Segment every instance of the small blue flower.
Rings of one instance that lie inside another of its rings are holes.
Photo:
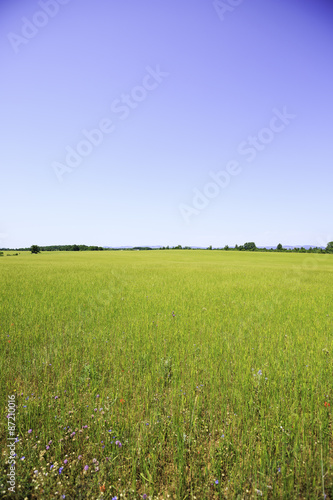
[[[63,467],[60,467],[59,470],[59,474],[61,474],[63,470]]]
[[[217,486],[219,483],[219,482],[216,478],[215,483]]]

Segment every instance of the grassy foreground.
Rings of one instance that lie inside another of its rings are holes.
[[[57,252],[37,255],[25,254],[0,259],[1,307],[0,311],[1,447],[0,495],[4,498],[129,499],[150,498],[193,499],[273,498],[333,498],[332,401],[333,369],[333,255],[309,255],[177,250],[141,252]],[[8,491],[7,477],[9,466],[8,398],[16,395],[15,494]]]

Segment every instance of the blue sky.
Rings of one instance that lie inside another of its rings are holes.
[[[333,5],[325,0],[260,0],[178,1],[50,0],[0,0],[0,53],[3,71],[1,81],[1,184],[0,247],[79,243],[111,246],[134,245],[174,245],[223,246],[255,241],[257,245],[296,244],[324,245],[333,239],[332,216],[333,48]]]

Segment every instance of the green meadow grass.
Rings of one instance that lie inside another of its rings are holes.
[[[174,499],[293,498],[333,498],[332,406],[333,256],[325,255],[181,250],[177,251],[119,252],[60,252],[0,257],[1,296],[0,327],[1,356],[0,363],[2,417],[0,424],[2,450],[0,480],[0,494],[5,498],[113,499],[166,498]],[[7,402],[10,395],[16,395],[16,494],[9,492],[6,475],[9,471]]]

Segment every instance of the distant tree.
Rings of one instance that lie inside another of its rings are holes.
[[[182,247],[183,246],[179,245],[175,247],[173,248],[175,249],[182,249]]]
[[[3,251],[0,251],[0,256],[3,256],[4,255]]]
[[[246,243],[245,243],[243,247],[244,247],[244,250],[249,251],[255,251],[257,248],[254,242],[248,242]]]
[[[282,251],[283,249],[282,245],[280,242],[277,246],[277,251]]]
[[[212,250],[212,245],[211,245],[206,249],[208,250]]]
[[[229,250],[229,246],[227,245],[225,245],[224,250]]]
[[[41,252],[41,250],[39,246],[37,245],[32,245],[30,249],[30,250],[32,254],[37,254]]]
[[[80,249],[78,245],[76,244],[74,244],[71,249],[73,251],[79,251]]]
[[[333,241],[332,241],[328,243],[326,248],[325,251],[329,253],[333,253]]]

